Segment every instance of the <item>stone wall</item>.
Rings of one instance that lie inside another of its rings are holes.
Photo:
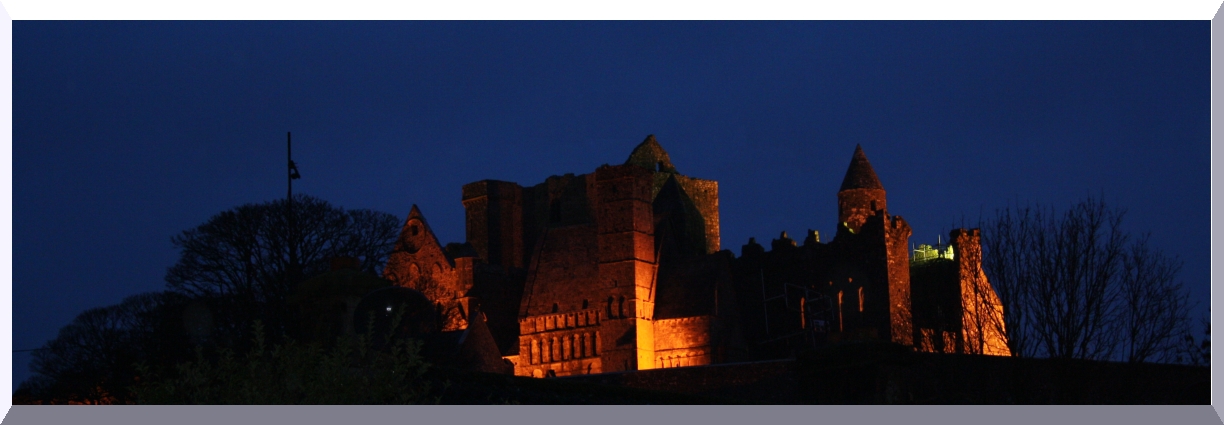
[[[458,269],[454,260],[448,257],[417,207],[414,205],[383,271],[383,277],[397,285],[417,290],[436,303],[443,331],[461,330],[467,327],[472,308],[468,291],[472,289],[472,270],[470,258],[460,261]]]
[[[714,316],[699,316],[658,320],[654,321],[655,367],[660,368],[706,365],[713,362],[712,341],[714,334]]]
[[[612,386],[713,397],[734,404],[1210,404],[1210,370],[1206,367],[1154,364],[1133,364],[1087,361],[1067,361],[990,356],[918,353],[886,344],[850,344],[801,355],[798,359],[578,376],[563,379]]]
[[[721,250],[720,239],[720,225],[718,195],[718,185],[717,181],[693,178],[680,175],[675,175],[682,188],[691,200],[693,205],[700,214],[704,227],[706,244],[706,253],[714,253]]]
[[[886,210],[886,202],[885,191],[881,189],[852,189],[840,191],[837,195],[838,201],[838,208],[839,224],[843,224],[853,232],[858,232],[869,217],[878,215]]]
[[[547,375],[560,376],[578,374],[601,373],[602,367],[599,357],[601,345],[599,340],[600,311],[596,308],[557,314],[540,315],[520,319],[520,342],[519,353],[515,366],[515,375],[542,377]]]
[[[959,283],[963,316],[962,328],[963,352],[996,355],[1011,355],[1004,336],[1005,330],[1002,305],[996,293],[989,283],[981,265],[980,229],[956,229],[951,232],[951,241],[956,253],[955,259]]]
[[[901,216],[886,216],[886,236],[885,243],[887,252],[888,288],[888,307],[890,326],[890,341],[898,344],[913,345],[913,327],[911,290],[910,286],[909,239],[912,233],[910,226]]]
[[[725,403],[744,404],[801,404],[805,401],[798,377],[796,363],[790,360],[714,365],[679,368],[670,368],[569,377],[564,379],[568,381],[585,382],[611,386],[680,394],[705,396],[721,400]]]
[[[531,316],[575,311],[595,306],[607,296],[599,287],[598,248],[595,241],[596,230],[594,225],[576,225],[549,229],[545,232],[537,249],[536,257],[527,273],[527,279],[519,316]]]
[[[523,208],[522,188],[514,183],[488,180],[463,185],[462,196],[466,214],[466,240],[475,250],[480,259],[491,264],[520,268],[524,267],[525,258],[523,240]]]

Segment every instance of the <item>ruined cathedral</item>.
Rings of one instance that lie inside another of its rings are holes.
[[[838,228],[832,240],[823,244],[818,233],[809,230],[801,244],[783,234],[767,248],[750,239],[738,258],[720,246],[718,182],[680,174],[661,145],[651,136],[637,146],[622,165],[603,165],[589,174],[553,176],[533,186],[487,179],[462,186],[462,200],[466,213],[466,243],[440,244],[420,210],[414,206],[384,270],[385,279],[422,293],[434,307],[442,331],[470,331],[494,345],[507,369],[520,376],[562,376],[784,358],[800,350],[831,344],[884,340],[921,351],[1007,355],[1002,336],[1002,309],[980,266],[980,233],[975,229],[952,230],[948,245],[910,247],[910,225],[888,210],[885,190],[860,147],[855,149],[837,196]]]

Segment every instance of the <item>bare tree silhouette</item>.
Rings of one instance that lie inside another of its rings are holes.
[[[344,210],[317,198],[299,194],[291,202],[284,200],[245,205],[217,214],[201,226],[188,230],[173,238],[173,243],[182,252],[179,261],[169,269],[166,278],[169,290],[196,298],[208,298],[220,314],[214,314],[220,334],[234,342],[249,340],[246,332],[255,319],[267,324],[270,335],[276,336],[283,332],[287,315],[286,302],[290,293],[304,278],[326,271],[331,258],[345,256],[359,259],[361,270],[378,274],[399,233],[399,219],[393,215],[369,210]]]
[[[1003,334],[1013,355],[1140,362],[1175,360],[1178,341],[1189,331],[1191,303],[1183,285],[1175,280],[1182,263],[1150,246],[1147,235],[1135,239],[1121,228],[1125,210],[1107,205],[1103,199],[1089,197],[1063,212],[1039,204],[998,210],[995,217],[983,223],[983,267],[1003,306]]]

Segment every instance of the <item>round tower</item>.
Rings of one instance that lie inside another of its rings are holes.
[[[858,233],[867,218],[886,211],[886,202],[885,191],[873,169],[860,146],[856,145],[852,159],[838,193],[838,211],[839,223],[845,226],[854,233]]]

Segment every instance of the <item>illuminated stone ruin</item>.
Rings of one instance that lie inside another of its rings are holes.
[[[464,185],[461,198],[466,212],[466,243],[441,246],[416,205],[411,211],[384,272],[384,278],[424,294],[433,302],[443,330],[460,330],[481,322],[516,375],[543,377],[688,366],[786,357],[803,348],[851,340],[880,340],[933,351],[1001,353],[999,334],[970,326],[969,317],[1001,317],[1001,309],[980,268],[980,247],[976,230],[952,232],[956,255],[955,283],[933,278],[911,299],[910,227],[902,218],[888,213],[884,189],[861,148],[857,146],[837,197],[839,227],[832,241],[822,244],[818,233],[809,229],[801,246],[783,232],[767,251],[752,239],[738,258],[720,246],[718,182],[684,176],[654,137],[649,135],[621,165],[603,165],[589,174],[553,176],[532,187],[490,179]],[[943,320],[945,315],[962,311],[964,320]],[[938,296],[955,291],[955,304]],[[940,344],[931,344],[933,332],[939,332]]]

